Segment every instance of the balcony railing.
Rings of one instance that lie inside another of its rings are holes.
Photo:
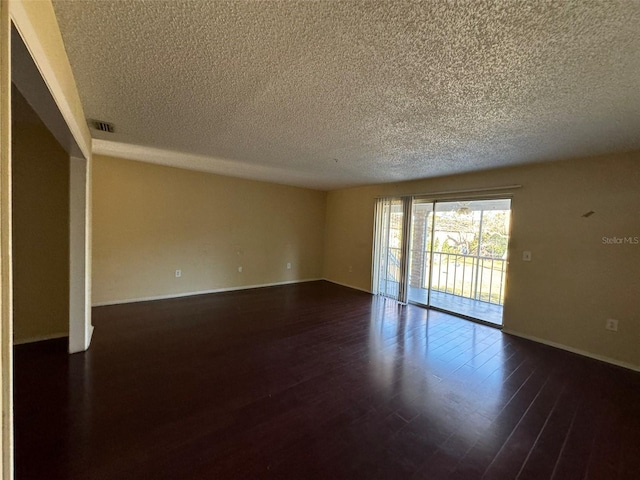
[[[506,260],[492,257],[440,252],[417,252],[411,251],[412,260],[422,257],[422,262],[418,269],[412,263],[409,274],[409,285],[415,288],[428,289],[430,267],[429,263],[433,257],[431,288],[436,291],[455,295],[499,305],[503,305],[506,268]],[[387,265],[388,271],[387,279],[398,281],[400,248],[389,248]]]
[[[489,257],[439,252],[433,252],[432,289],[443,292],[500,305],[503,305],[506,265],[506,260]],[[429,253],[425,254],[423,272],[429,272]],[[428,288],[427,275],[422,274],[423,283],[420,288]]]

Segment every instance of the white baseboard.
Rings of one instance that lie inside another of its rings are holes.
[[[617,366],[635,371],[640,372],[640,366],[621,361],[608,357],[595,354],[582,350],[578,349],[562,344],[550,341],[533,336],[517,332],[503,328],[502,332],[508,334],[519,337],[556,348],[597,360]]]
[[[87,349],[89,348],[91,344],[92,338],[94,331],[94,327],[93,325],[89,325],[87,343]]]
[[[367,293],[371,294],[371,291],[347,284],[338,282],[327,278],[325,278],[321,279],[331,283],[345,287],[361,291]]]
[[[66,332],[62,333],[58,333],[39,336],[31,337],[23,339],[16,341],[14,339],[13,345],[20,345],[29,343],[33,343],[42,341],[63,338],[67,337],[70,335]]]
[[[263,284],[229,287],[207,290],[190,292],[169,294],[156,296],[117,300],[93,303],[91,307],[97,307],[142,302],[178,298],[216,293],[245,290],[250,289],[293,284],[324,280],[321,278],[312,278],[310,279],[305,279],[279,282]]]

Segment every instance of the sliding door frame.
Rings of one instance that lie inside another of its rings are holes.
[[[410,238],[408,234],[411,230],[412,197],[408,196],[401,197],[386,197],[377,199],[375,215],[373,259],[372,293],[382,295],[394,299],[403,304],[407,304],[408,257],[410,245]],[[380,292],[381,272],[383,266],[379,263],[384,254],[385,260],[384,264],[386,275],[388,274],[389,256],[389,239],[391,231],[391,210],[394,202],[399,202],[402,210],[402,222],[400,230],[401,234],[399,260],[398,291],[396,295],[389,295],[387,285],[389,280],[385,280],[384,292]],[[385,205],[388,205],[389,212],[385,216]]]
[[[400,257],[400,277],[397,301],[403,304],[411,303],[426,308],[451,314],[479,323],[502,329],[502,324],[497,324],[432,305],[431,301],[433,266],[433,250],[435,239],[435,221],[436,207],[437,203],[454,202],[468,202],[488,200],[509,200],[510,204],[509,210],[511,217],[513,198],[513,193],[488,193],[493,190],[503,190],[520,188],[520,185],[512,185],[507,187],[500,187],[477,190],[484,193],[474,194],[470,192],[466,195],[455,195],[455,192],[434,198],[435,194],[430,194],[403,196],[379,197],[377,207],[378,210],[381,201],[401,200],[403,210],[402,233],[402,249]],[[427,285],[427,304],[408,299],[409,283],[409,268],[413,234],[413,208],[416,201],[432,204],[428,247],[429,263]],[[379,231],[379,214],[377,209],[374,235],[375,241],[374,245],[373,280],[374,284],[372,290],[375,294],[381,294],[378,290],[380,281],[379,248],[381,248],[380,237],[383,233]],[[508,229],[507,252],[504,277],[505,286],[508,280],[508,272],[512,222],[510,217]],[[480,248],[482,240],[480,232],[478,248]]]

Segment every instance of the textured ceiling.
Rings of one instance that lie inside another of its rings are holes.
[[[53,3],[87,116],[115,123],[116,134],[93,133],[96,138],[187,153],[198,161],[199,169],[209,156],[212,172],[221,161],[228,167],[236,162],[241,176],[325,189],[351,185],[414,179],[522,163],[640,149],[640,0],[490,1],[258,1],[57,1]]]

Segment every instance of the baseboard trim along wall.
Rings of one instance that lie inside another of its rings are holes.
[[[361,291],[367,293],[371,294],[372,292],[368,290],[343,283],[342,283],[326,278],[321,279],[331,283],[345,287]]]
[[[595,354],[582,350],[578,349],[562,344],[550,341],[533,336],[506,329],[502,329],[503,333],[519,337],[556,348],[607,363],[620,367],[635,371],[640,373],[640,366],[631,364],[607,357]]]
[[[40,336],[31,337],[17,341],[14,341],[13,344],[15,346],[29,343],[33,343],[41,341],[63,338],[70,336],[67,331],[62,333],[58,333]]]
[[[285,285],[301,283],[323,280],[322,278],[312,278],[310,279],[305,279],[279,282],[262,284],[220,288],[208,290],[169,294],[156,296],[117,300],[93,303],[91,307],[97,307],[141,302],[179,298],[191,296],[219,293],[259,288]]]

